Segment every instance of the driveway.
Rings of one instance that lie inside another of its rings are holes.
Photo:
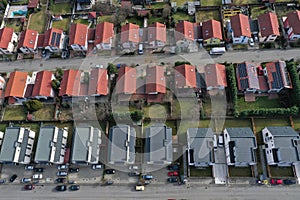
[[[225,158],[225,152],[224,147],[218,147],[216,151],[214,151],[215,160],[215,164],[213,166],[213,175],[215,180],[215,184],[226,184],[228,175],[227,170],[228,172],[228,170]]]

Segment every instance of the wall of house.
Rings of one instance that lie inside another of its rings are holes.
[[[260,37],[259,40],[260,43],[267,42],[274,42],[276,40],[277,36],[275,35],[269,35],[271,36],[264,37]]]
[[[216,44],[220,44],[221,40],[218,38],[209,38],[211,39],[204,40],[204,45],[207,44],[205,45]]]
[[[29,54],[34,53],[34,49],[33,49],[26,47],[21,47],[19,50],[24,54]]]
[[[240,36],[242,37],[233,37],[233,43],[236,44],[247,44],[249,39],[249,38],[245,36]]]
[[[296,40],[300,39],[300,34],[295,34],[293,33],[293,29],[294,28],[290,27],[287,33],[288,33],[288,38],[291,40]]]
[[[162,42],[158,40],[156,40],[149,43],[150,48],[151,47],[164,47],[165,46],[165,42]]]

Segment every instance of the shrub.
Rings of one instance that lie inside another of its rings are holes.
[[[40,101],[36,100],[30,100],[24,103],[24,104],[28,111],[33,112],[38,110],[42,108],[43,106],[43,105]]]

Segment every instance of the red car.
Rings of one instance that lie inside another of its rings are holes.
[[[274,185],[279,185],[283,184],[283,183],[282,179],[278,179],[272,178],[270,181],[271,184]]]
[[[26,190],[32,190],[36,187],[34,185],[30,184],[29,185],[25,185],[24,188]]]
[[[173,172],[168,172],[168,176],[179,176],[179,172],[177,171],[171,171]]]

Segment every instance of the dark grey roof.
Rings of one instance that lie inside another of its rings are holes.
[[[134,128],[129,126],[130,125],[119,125],[112,127],[110,130],[109,136],[108,153],[108,162],[112,164],[115,163],[134,163],[135,161],[135,142],[136,132]]]
[[[227,131],[230,136],[230,138],[235,138],[250,137],[255,137],[252,130],[248,127],[238,127],[234,128],[226,128]]]
[[[146,131],[145,154],[145,161],[149,164],[163,164],[170,163],[173,161],[172,142],[172,129],[162,124],[156,124],[147,128]]]
[[[100,147],[101,141],[101,131],[97,128],[95,128],[91,126],[84,126],[80,127],[76,127],[73,137],[73,142],[72,151],[71,162],[73,163],[84,164],[88,163],[89,164],[94,164],[99,162]]]
[[[290,136],[299,136],[299,135],[292,127],[288,126],[268,126],[270,127],[266,127],[272,134],[274,136],[285,136],[283,137]]]
[[[249,19],[249,21],[251,33],[259,32],[258,20],[256,19]]]

